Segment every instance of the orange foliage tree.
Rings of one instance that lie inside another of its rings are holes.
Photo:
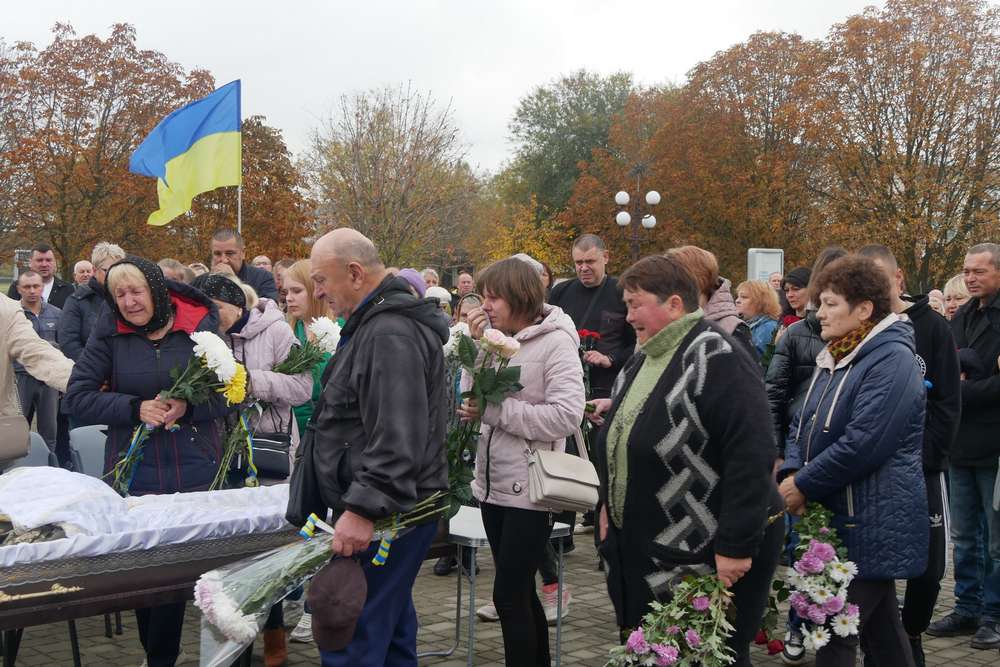
[[[41,50],[23,42],[0,54],[0,186],[6,188],[0,221],[10,220],[11,233],[3,235],[6,248],[44,241],[53,246],[64,274],[100,240],[111,240],[130,252],[156,259],[168,255],[184,260],[205,259],[209,235],[215,225],[235,226],[235,188],[199,197],[194,213],[179,218],[166,227],[154,228],[145,224],[149,213],[158,207],[154,180],[128,173],[130,154],[167,113],[214,90],[214,78],[203,69],[187,72],[160,52],[139,49],[132,26],[115,24],[106,40],[94,35],[77,37],[70,26],[57,24],[52,43]],[[251,248],[275,248],[297,254],[303,251],[297,240],[309,233],[306,202],[298,192],[299,178],[278,133],[254,118],[248,120],[244,137],[245,210]],[[220,205],[227,197],[234,203],[230,210]]]

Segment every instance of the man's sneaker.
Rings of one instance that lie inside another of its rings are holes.
[[[913,637],[909,637],[909,641],[914,660],[915,667],[925,667],[926,663],[925,657],[922,646],[922,641],[920,636]]]
[[[804,636],[800,629],[790,629],[786,634],[784,640],[784,647],[781,654],[781,659],[784,664],[789,665],[800,665],[806,660],[806,651],[804,645]]]
[[[979,627],[979,619],[975,617],[967,616],[955,612],[952,613],[930,624],[925,633],[935,637],[949,637],[975,634]]]
[[[433,568],[434,574],[438,576],[447,576],[454,570],[457,565],[457,561],[454,556],[441,556],[436,562]]]
[[[499,620],[499,616],[495,607],[492,603],[479,607],[476,612],[479,619],[486,622],[495,622]]]
[[[975,633],[971,641],[972,648],[984,650],[995,649],[1000,648],[1000,623],[992,622],[983,622]]]
[[[311,643],[314,642],[312,630],[311,613],[303,612],[299,622],[289,635],[291,641],[299,643]]]
[[[547,622],[550,625],[554,625],[558,617],[558,583],[547,585],[543,585],[542,590],[543,598],[542,602]],[[564,585],[563,589],[562,616],[564,619],[568,616],[570,603],[572,597],[568,587]]]

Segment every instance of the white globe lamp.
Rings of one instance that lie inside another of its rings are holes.
[[[629,225],[631,221],[631,215],[626,211],[620,211],[615,218],[617,224],[622,227],[625,227]]]
[[[645,198],[646,203],[651,206],[654,206],[659,204],[661,200],[660,194],[656,191],[650,191],[646,193]]]
[[[624,206],[628,204],[630,200],[629,194],[624,191],[619,191],[615,196],[615,200],[616,204],[620,206]]]
[[[643,227],[649,230],[654,228],[657,222],[655,216],[651,215],[646,215],[642,218],[641,223]]]

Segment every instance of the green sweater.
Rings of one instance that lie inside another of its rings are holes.
[[[607,438],[608,489],[609,517],[616,527],[622,528],[624,507],[628,478],[627,445],[633,424],[682,341],[698,321],[703,318],[703,311],[699,309],[684,316],[662,329],[639,347],[646,358],[624,396],[611,423]]]
[[[311,400],[293,408],[299,430],[300,438],[305,432],[305,428],[313,413],[315,404],[318,400],[323,388],[321,377],[331,356],[327,353],[321,362],[312,369],[313,385],[313,391]],[[307,337],[304,323],[297,319],[294,330],[295,335],[301,344],[305,344]]]

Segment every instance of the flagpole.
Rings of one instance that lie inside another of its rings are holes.
[[[237,196],[237,230],[238,234],[242,235],[242,185],[238,185]]]

